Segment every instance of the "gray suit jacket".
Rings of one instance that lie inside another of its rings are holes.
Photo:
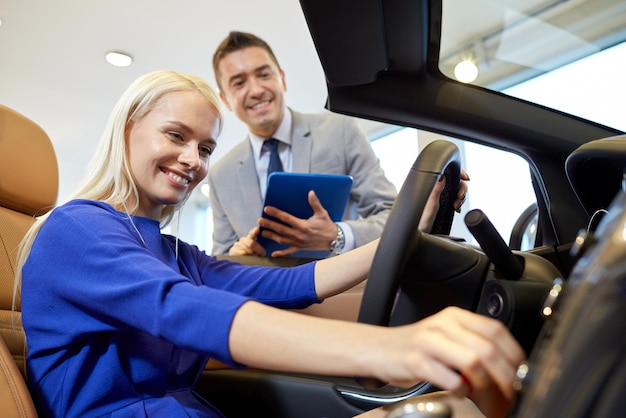
[[[303,114],[290,110],[293,116],[292,135],[292,172],[343,174],[351,175],[354,181],[349,202],[343,219],[352,229],[358,247],[379,237],[397,192],[395,187],[385,176],[368,140],[354,119],[333,113]],[[210,168],[208,177],[214,225],[212,254],[227,254],[229,249],[240,237],[245,236],[256,225],[262,210],[262,199],[250,142],[247,138],[232,149]]]

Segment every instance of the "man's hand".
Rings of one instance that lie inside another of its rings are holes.
[[[301,249],[314,250],[328,250],[331,241],[335,239],[337,235],[337,226],[330,217],[313,190],[308,192],[308,201],[313,211],[313,215],[307,219],[298,218],[286,212],[271,206],[267,206],[263,209],[266,214],[286,223],[284,224],[264,218],[260,218],[258,222],[259,226],[265,228],[262,233],[263,237],[271,239],[279,243],[289,245],[286,249],[272,252],[271,257],[281,257],[290,255]]]
[[[265,249],[258,243],[256,239],[259,233],[259,227],[254,227],[249,231],[248,235],[239,239],[229,250],[229,255],[237,256],[248,255],[252,255],[265,256]]]

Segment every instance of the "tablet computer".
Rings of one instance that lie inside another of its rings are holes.
[[[273,206],[301,219],[307,219],[313,215],[313,211],[308,202],[308,191],[314,190],[322,205],[327,211],[331,219],[336,222],[341,221],[352,188],[353,178],[348,175],[299,173],[273,172],[268,178],[266,195],[263,206]],[[257,240],[266,250],[266,255],[269,256],[274,251],[289,247],[259,235]],[[292,257],[313,258],[326,258],[331,251],[316,251],[302,250],[293,254]],[[261,216],[272,220],[279,221],[262,212]]]

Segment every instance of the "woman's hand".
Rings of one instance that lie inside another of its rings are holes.
[[[265,249],[260,245],[256,239],[259,233],[259,227],[254,227],[249,231],[248,235],[239,239],[229,250],[229,255],[234,256],[254,255],[263,256],[265,255]]]
[[[415,324],[388,329],[402,335],[389,337],[385,353],[375,357],[383,364],[373,364],[374,370],[380,370],[378,378],[396,386],[408,387],[425,380],[460,397],[466,396],[473,400],[487,417],[499,417],[505,415],[514,394],[513,385],[518,367],[525,357],[523,350],[501,322],[457,307],[449,307]],[[395,363],[389,359],[399,359]]]
[[[420,231],[426,232],[430,232],[436,217],[439,207],[440,196],[445,186],[446,182],[445,176],[442,175],[439,181],[435,185],[424,208],[418,227]],[[467,193],[468,187],[467,183],[470,179],[465,171],[461,169],[459,188],[455,202],[453,204],[454,210],[459,214],[461,210],[461,207],[465,201]]]

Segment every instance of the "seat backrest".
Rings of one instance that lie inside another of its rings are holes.
[[[7,407],[4,394],[15,393],[14,390],[24,384],[25,370],[25,338],[21,322],[21,309],[19,290],[13,307],[14,280],[19,242],[38,216],[44,214],[55,205],[58,192],[58,169],[56,157],[51,141],[42,128],[28,118],[5,106],[0,105],[0,337],[6,349],[0,350],[2,380],[0,380],[0,408],[3,416],[30,416],[21,414],[6,415]],[[22,376],[13,376],[16,380],[9,380],[12,370],[19,370]],[[4,365],[15,364],[15,369]],[[5,358],[9,352],[11,357]]]
[[[3,417],[8,418],[18,417],[23,418],[38,417],[29,392],[20,372],[9,351],[3,340],[0,338],[0,408]]]

